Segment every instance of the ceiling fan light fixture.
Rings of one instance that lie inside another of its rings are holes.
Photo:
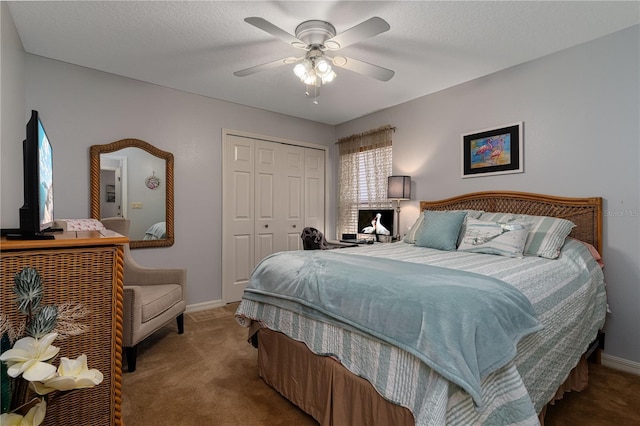
[[[332,72],[332,69],[328,62],[323,58],[321,58],[317,60],[314,68],[316,72],[319,76],[324,78],[324,77]]]
[[[324,76],[321,77],[322,81],[323,84],[332,82],[337,76],[335,72],[332,70]]]
[[[320,81],[321,83],[321,78],[317,76],[317,75],[312,69],[304,74],[300,77],[300,81],[306,85],[315,85],[319,84]]]
[[[323,57],[321,52],[317,51],[312,51],[314,52],[301,62],[294,66],[293,70],[295,75],[307,86],[314,86],[318,87],[323,84],[331,82],[336,78],[336,74],[333,70],[329,62]]]
[[[305,85],[309,85],[313,86],[317,85],[322,81],[318,77],[313,70],[308,74],[306,75],[304,79],[302,79],[302,81]]]
[[[313,66],[310,60],[306,59],[296,65],[293,70],[295,75],[302,80],[304,80],[309,73],[309,72],[313,70]]]

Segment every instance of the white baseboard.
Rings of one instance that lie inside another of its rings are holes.
[[[187,305],[186,308],[185,313],[195,312],[205,310],[223,307],[224,305],[222,300],[213,300],[211,301],[198,303]]]
[[[640,376],[640,363],[628,360],[603,353],[602,353],[601,357],[601,361],[602,365],[610,368]]]

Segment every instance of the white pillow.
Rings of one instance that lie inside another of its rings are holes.
[[[418,230],[422,224],[424,220],[424,216],[422,212],[421,212],[418,217],[414,223],[409,229],[407,233],[403,239],[403,241],[408,243],[415,244],[416,240],[416,235]]]
[[[460,210],[467,213],[459,234],[457,242],[457,247],[461,242],[463,237],[466,231],[466,224],[469,219],[479,219],[484,213],[484,211],[476,210]],[[457,210],[450,210],[453,211],[459,211]]]
[[[519,223],[504,223],[481,220],[470,218],[466,222],[466,230],[458,247],[458,251],[463,251],[479,253],[493,254],[510,257],[523,257],[523,253],[529,231],[526,225]]]

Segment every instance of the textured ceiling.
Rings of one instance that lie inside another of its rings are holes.
[[[640,23],[640,2],[550,1],[546,2],[504,1],[448,1],[340,2],[206,1],[195,2],[175,1],[99,1],[33,2],[8,2],[25,50],[29,53],[209,97],[329,124],[337,124],[441,90],[605,35]],[[340,54],[395,70],[395,75],[389,82],[382,82],[345,70],[337,69],[337,80],[323,87],[316,106],[304,94],[304,85],[294,76],[290,64],[245,77],[234,77],[233,71],[291,56],[300,56],[301,51],[242,21],[249,16],[261,17],[292,34],[299,23],[312,18],[331,22],[339,33],[373,16],[379,16],[390,24],[390,31],[340,50]]]

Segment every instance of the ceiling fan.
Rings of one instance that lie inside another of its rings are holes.
[[[329,62],[337,67],[342,68],[382,81],[389,81],[394,75],[394,71],[383,67],[341,55],[334,56],[326,52],[333,52],[389,30],[390,26],[386,21],[378,17],[371,18],[337,35],[333,25],[328,22],[317,20],[308,20],[297,26],[294,36],[264,19],[259,17],[247,17],[244,21],[284,41],[294,47],[308,52],[302,57],[289,57],[244,69],[233,73],[239,77],[248,76],[258,72],[289,64],[296,64],[293,71],[308,87],[312,85],[317,97],[317,90],[322,84],[330,82],[336,75]]]

